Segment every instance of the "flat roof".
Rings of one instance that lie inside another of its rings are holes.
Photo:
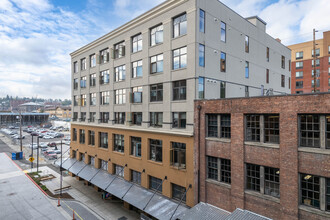
[[[49,116],[49,113],[21,113],[22,116],[28,116],[26,115],[37,116]],[[11,113],[0,113],[0,116],[19,116],[19,113],[15,113],[9,112]]]
[[[62,215],[62,213],[58,211],[56,205],[52,204],[48,198],[43,193],[27,176],[22,170],[18,168],[16,164],[4,153],[0,153],[0,183],[1,187],[0,194],[0,204],[1,210],[0,215],[0,219],[67,219],[67,216]]]

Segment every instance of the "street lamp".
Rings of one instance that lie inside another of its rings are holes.
[[[16,119],[19,119],[20,127],[20,152],[22,152],[22,119],[21,110],[19,110],[19,116],[16,117]]]
[[[32,142],[31,149],[32,153],[31,154],[31,158],[33,158],[33,145],[34,147],[33,142],[33,133],[31,133]],[[33,168],[33,160],[31,160],[31,171]]]
[[[38,174],[39,162],[39,138],[41,137],[37,136],[37,172]]]

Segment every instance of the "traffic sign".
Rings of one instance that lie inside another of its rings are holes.
[[[34,162],[32,161],[36,160],[32,157],[30,157],[29,160],[30,162]]]

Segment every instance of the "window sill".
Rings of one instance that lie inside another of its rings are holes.
[[[163,166],[163,163],[161,162],[154,161],[149,159],[148,162],[156,165]]]
[[[121,80],[119,81],[114,81],[115,84],[125,82],[125,80]]]
[[[112,152],[115,154],[122,156],[124,156],[124,152],[121,152],[113,150]]]
[[[104,148],[100,147],[97,149],[104,151],[109,151],[109,148]]]
[[[277,144],[264,143],[258,142],[252,142],[246,141],[245,140],[244,145],[256,146],[261,147],[266,147],[270,148],[279,149],[279,146],[281,145]]]
[[[319,209],[311,207],[304,205],[299,205],[299,210],[301,210],[311,213],[323,216],[324,217],[330,218],[330,212],[328,211],[323,211]]]
[[[187,33],[185,34],[174,37],[172,37],[172,40],[180,39],[181,38],[187,36]]]
[[[231,139],[221,138],[209,137],[204,138],[209,141],[214,141],[218,142],[231,143]]]
[[[130,158],[138,160],[142,160],[142,157],[138,157],[133,155],[130,155]]]
[[[182,67],[184,68],[172,69],[171,72],[175,72],[185,70],[188,68],[186,67]]]
[[[206,179],[206,182],[220,186],[226,188],[231,189],[231,185],[226,183],[221,182],[211,179]]]
[[[180,171],[186,172],[186,166],[185,168],[181,168],[177,166],[170,165],[170,168],[173,169]]]
[[[126,57],[124,56],[121,57],[113,58],[114,62],[115,61],[119,60]]]
[[[157,47],[158,46],[164,44],[162,43],[164,42],[153,45],[150,45],[149,48]]]
[[[90,144],[87,146],[91,147],[95,147],[95,145],[90,145]]]
[[[142,48],[141,50],[133,52],[132,50],[131,55],[135,54],[139,54],[137,53],[142,52]]]
[[[132,77],[131,80],[143,79],[143,76],[138,76],[136,77]]]
[[[149,104],[163,104],[163,101],[150,101]]]
[[[96,68],[96,66],[91,66],[90,69],[92,69]]]
[[[298,147],[298,152],[314,153],[319,154],[323,154],[330,155],[330,149],[317,148],[303,147]]]
[[[268,200],[273,202],[280,203],[280,199],[275,197],[270,196],[265,194],[261,194],[261,193],[248,190],[245,190],[245,194],[251,195],[262,199]]]
[[[185,99],[181,100],[172,100],[173,103],[182,103],[188,101]]]
[[[159,75],[165,73],[163,72],[156,72],[154,73],[150,73],[150,76],[154,76]]]

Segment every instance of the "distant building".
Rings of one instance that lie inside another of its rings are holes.
[[[47,113],[22,113],[22,124],[23,126],[34,125],[40,125],[48,122],[49,114]],[[2,126],[6,126],[10,125],[19,126],[20,124],[19,113],[6,113],[0,112],[0,125]]]
[[[314,91],[314,82],[313,49],[313,41],[309,41],[307,42],[301,43],[288,46],[291,50],[292,68],[292,94],[310,93]],[[316,84],[317,92],[330,92],[330,31],[326,31],[328,32],[323,32],[323,39],[316,40]]]
[[[40,109],[42,106],[43,108],[43,104],[41,104],[33,102],[29,102],[19,105],[19,109],[23,111],[21,112],[37,112],[39,108]]]
[[[17,111],[19,110],[19,106],[23,104],[29,102],[25,100],[10,100],[10,107],[11,109],[9,110],[13,111]]]

